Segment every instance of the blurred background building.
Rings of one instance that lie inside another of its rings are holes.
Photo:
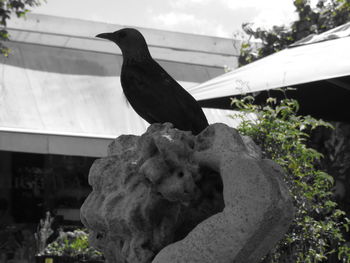
[[[0,189],[0,196],[4,204],[2,209],[7,213],[9,220],[15,223],[37,223],[47,210],[54,211],[65,221],[79,222],[79,208],[90,190],[87,181],[89,168],[95,159],[106,154],[107,145],[115,138],[122,134],[142,134],[149,125],[135,113],[122,93],[119,77],[122,63],[122,57],[119,48],[112,43],[93,37],[98,33],[116,31],[123,26],[36,14],[28,14],[26,19],[11,19],[8,23],[8,29],[12,40],[6,44],[12,50],[9,57],[0,57]],[[227,39],[149,29],[139,28],[148,42],[152,56],[184,87],[196,98],[196,92],[190,89],[198,84],[224,73],[226,68],[236,68],[240,43]],[[223,122],[235,127],[236,121],[229,117],[231,110],[203,109],[210,123]]]

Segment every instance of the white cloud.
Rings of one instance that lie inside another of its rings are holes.
[[[181,13],[170,12],[170,13],[161,14],[155,17],[154,18],[155,22],[159,22],[163,24],[168,26],[172,26],[180,24],[188,23],[188,22],[192,23],[196,21],[195,17],[191,14]]]
[[[278,0],[263,0],[265,1],[257,0],[238,0],[234,1],[230,0],[220,0],[225,6],[233,10],[241,8],[250,8],[254,9],[259,10],[259,14],[251,21],[247,21],[255,24],[255,26],[263,27],[268,28],[274,25],[287,25],[294,20],[298,18],[295,12],[294,13],[295,8],[292,1]]]
[[[183,13],[179,12],[168,12],[170,13],[160,14],[153,17],[153,23],[164,26],[168,30],[178,31],[191,33],[195,32],[197,34],[211,35],[218,36],[225,36],[229,37],[231,32],[227,31],[223,26],[207,19],[202,19],[192,14]]]
[[[292,5],[292,1],[287,0],[263,0],[265,1],[259,0],[234,0],[236,1],[230,0],[218,0],[220,1],[226,6],[232,9],[247,8],[255,8],[259,9],[270,8],[274,7],[277,11],[278,7]]]
[[[262,10],[259,14],[252,22],[254,23],[255,27],[262,27],[269,28],[275,25],[288,25],[293,21],[297,19],[297,14],[293,12],[291,12],[291,10],[281,8],[276,10],[277,9],[271,8],[267,8]]]
[[[170,1],[170,6],[173,8],[186,8],[190,6],[197,5],[204,5],[209,4],[207,3],[214,1],[212,0],[174,0]]]

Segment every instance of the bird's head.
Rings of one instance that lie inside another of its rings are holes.
[[[142,56],[149,55],[149,53],[148,48],[145,39],[141,33],[137,30],[132,28],[126,28],[110,33],[103,33],[96,35],[96,37],[109,40],[117,44],[121,50],[123,54],[124,58],[127,55],[137,56],[144,55]]]

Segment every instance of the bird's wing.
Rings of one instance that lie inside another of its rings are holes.
[[[135,65],[127,65],[122,69],[121,80],[123,91],[129,102],[136,112],[144,119],[148,122],[151,123],[170,121],[171,120],[166,120],[166,113],[167,109],[164,109],[164,104],[168,99],[164,97],[164,93],[158,91],[159,84],[157,80],[154,76],[155,74],[150,73],[148,69],[137,64]]]
[[[150,124],[160,122],[153,115],[149,110],[148,102],[151,98],[150,99],[150,94],[144,94],[139,90],[146,90],[148,85],[133,73],[128,70],[123,72],[121,76],[121,80],[123,91],[128,101],[135,111],[145,120]]]
[[[159,64],[152,60],[147,63],[137,64],[126,66],[123,70],[121,76],[122,87],[127,98],[137,113],[147,121],[151,123],[156,122],[172,122],[177,128],[185,130],[196,130],[196,125],[198,129],[203,129],[208,125],[204,114],[200,107],[194,98],[181,87]]]
[[[207,120],[201,108],[196,100],[174,79],[157,63],[158,68],[161,73],[160,75],[162,79],[166,84],[167,90],[172,94],[173,98],[177,105],[179,105],[183,112],[187,117],[189,121],[197,121],[191,124],[193,125],[204,126],[204,127],[208,126]]]

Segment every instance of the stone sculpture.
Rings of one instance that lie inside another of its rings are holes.
[[[174,129],[170,123],[151,125],[143,136],[124,135],[117,138],[109,147],[107,157],[95,161],[90,170],[89,182],[93,189],[81,208],[81,217],[83,224],[91,230],[91,243],[101,250],[109,263],[125,263],[220,262],[258,262],[282,238],[293,218],[293,205],[283,179],[283,170],[271,160],[262,159],[260,150],[249,137],[240,136],[236,130],[223,124],[212,124],[196,137],[190,133]]]

